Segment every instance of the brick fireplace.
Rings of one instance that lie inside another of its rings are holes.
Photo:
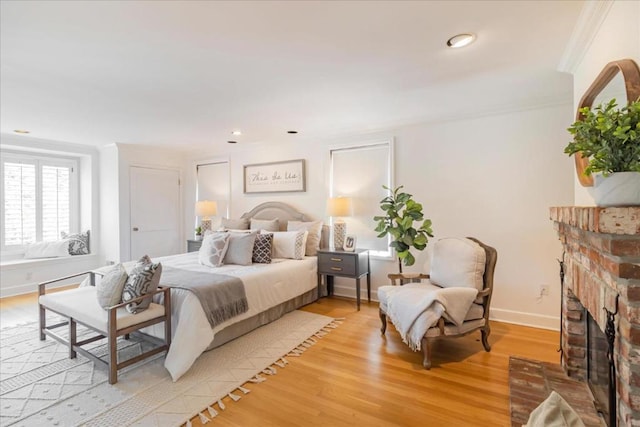
[[[583,309],[587,310],[597,323],[601,330],[605,331],[607,316],[604,308],[615,312],[617,296],[619,310],[615,320],[616,332],[614,356],[616,371],[617,407],[617,420],[619,426],[640,426],[640,207],[609,208],[587,207],[555,207],[550,209],[550,217],[557,231],[565,253],[564,264],[565,272],[562,311],[562,366],[570,377],[586,380],[587,361],[586,356],[586,323]]]

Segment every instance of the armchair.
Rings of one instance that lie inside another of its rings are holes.
[[[382,324],[381,333],[385,335],[388,315],[405,340],[415,350],[423,349],[423,366],[427,369],[431,369],[431,342],[441,338],[460,337],[480,329],[484,348],[488,353],[491,349],[488,339],[490,333],[489,314],[495,267],[497,259],[497,251],[474,238],[449,238],[441,239],[434,244],[430,273],[388,274],[393,285],[378,287],[378,296],[380,303],[379,313]],[[410,335],[398,324],[407,319],[405,312],[413,312],[421,314],[411,322],[413,328],[417,328],[417,342],[413,342]],[[459,295],[464,295],[466,300],[463,304],[455,301]],[[425,309],[415,306],[425,302]],[[394,316],[394,312],[403,314]],[[475,288],[476,293],[468,288]],[[402,286],[405,281],[411,282]],[[454,313],[455,309],[462,312]],[[395,286],[399,282],[401,286]]]

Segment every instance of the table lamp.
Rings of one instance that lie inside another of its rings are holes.
[[[352,216],[352,199],[348,197],[333,197],[328,200],[327,209],[327,214],[335,219],[333,223],[333,240],[335,249],[343,249],[346,232],[346,223],[340,218],[343,217]]]
[[[210,216],[213,216],[217,214],[217,205],[215,201],[203,200],[201,201],[197,201],[195,207],[195,213],[197,217],[201,217],[201,223],[202,233],[204,236],[205,230],[211,230],[211,223]]]

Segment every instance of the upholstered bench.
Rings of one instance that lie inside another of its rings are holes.
[[[46,293],[46,286],[59,281],[88,274],[92,285],[95,283],[95,272],[85,272],[45,282],[39,284],[39,322],[40,340],[45,340],[47,335],[69,347],[69,358],[75,358],[77,352],[108,367],[110,384],[116,383],[118,370],[158,353],[168,350],[171,342],[171,301],[169,288],[158,288],[155,292],[103,309],[98,302],[95,286],[80,287],[56,292]],[[118,362],[117,347],[117,337],[124,336],[126,340],[131,333],[142,328],[165,321],[164,338],[161,345],[134,357]],[[135,314],[128,312],[125,308],[127,304],[152,297],[157,294],[163,294],[162,303],[151,303],[148,308]],[[107,337],[108,347],[108,361],[103,360],[81,347]],[[77,342],[76,324],[81,324],[99,334]],[[46,309],[68,319],[66,321],[52,325],[46,326]],[[68,339],[58,334],[54,330],[68,325]]]

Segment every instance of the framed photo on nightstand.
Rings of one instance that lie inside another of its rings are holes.
[[[356,247],[356,236],[354,235],[348,234],[345,236],[344,247],[344,251],[350,252],[354,252]]]

